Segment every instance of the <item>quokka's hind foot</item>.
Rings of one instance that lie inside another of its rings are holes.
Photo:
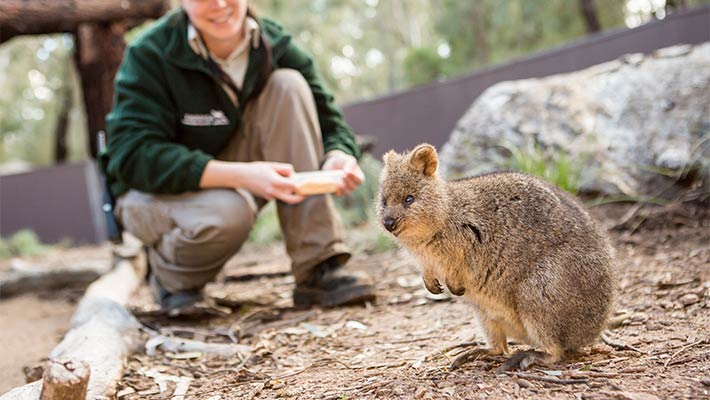
[[[508,371],[512,371],[516,370],[523,371],[534,365],[548,365],[553,363],[559,359],[547,353],[538,351],[528,350],[526,351],[521,351],[516,353],[508,359],[498,368],[497,373],[501,374]]]
[[[499,350],[497,351],[491,348],[486,348],[478,347],[464,350],[458,354],[451,364],[448,370],[452,371],[460,367],[464,364],[473,361],[491,356],[496,356],[503,353]],[[450,347],[447,350],[460,347],[469,347],[485,344],[481,342],[468,342],[459,345]]]

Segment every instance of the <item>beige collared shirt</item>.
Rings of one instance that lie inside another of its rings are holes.
[[[250,46],[258,47],[259,43],[259,25],[252,17],[246,17],[245,26],[245,38],[229,55],[226,59],[222,59],[210,53],[195,27],[190,22],[188,25],[188,42],[195,53],[206,59],[209,54],[230,77],[237,87],[241,89],[243,84],[249,60]],[[226,91],[232,96],[232,100],[236,102],[236,97],[227,86]]]

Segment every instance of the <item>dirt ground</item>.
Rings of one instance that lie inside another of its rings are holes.
[[[376,279],[378,301],[364,306],[329,309],[294,310],[291,303],[292,278],[288,274],[288,262],[280,243],[265,247],[248,246],[230,262],[216,283],[208,286],[207,293],[233,312],[227,316],[175,320],[152,315],[150,297],[144,287],[131,305],[144,324],[165,334],[214,343],[238,343],[251,346],[251,355],[224,360],[197,352],[172,353],[159,351],[152,357],[141,351],[129,359],[118,389],[120,399],[250,399],[255,398],[340,399],[394,398],[398,399],[549,398],[615,399],[710,398],[710,208],[707,203],[677,204],[671,207],[634,209],[634,205],[611,204],[592,208],[593,215],[609,229],[618,253],[620,294],[615,309],[617,326],[609,335],[616,347],[598,341],[577,355],[554,366],[533,369],[516,375],[496,375],[495,371],[505,357],[476,360],[450,372],[449,367],[458,349],[445,353],[446,347],[482,338],[470,304],[463,298],[431,299],[423,287],[416,264],[404,251],[372,252],[372,230],[353,231],[349,239],[358,250],[350,265],[367,271]],[[31,308],[20,298],[0,301],[5,333],[0,338],[3,348],[1,371],[37,363],[41,357],[10,350],[14,342],[7,338],[34,330],[21,308]],[[60,314],[48,316],[52,328],[30,338],[47,349],[58,339],[57,330],[66,329]],[[0,392],[23,382],[4,385],[7,374],[0,377]],[[511,352],[527,348],[521,345],[511,345]],[[176,396],[187,387],[186,396]]]

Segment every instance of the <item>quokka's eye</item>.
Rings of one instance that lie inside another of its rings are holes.
[[[415,198],[411,195],[407,195],[405,198],[404,203],[407,205],[411,205],[413,203],[414,199]]]

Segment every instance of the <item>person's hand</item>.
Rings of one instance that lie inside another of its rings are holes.
[[[295,171],[291,164],[272,162],[233,162],[214,160],[210,160],[207,164],[201,178],[200,183],[200,188],[223,188],[246,189],[254,195],[268,200],[277,199],[286,203],[293,204],[301,202],[305,197],[294,193],[296,187],[295,183],[291,177]]]
[[[364,182],[365,178],[364,174],[358,163],[356,158],[340,150],[331,150],[326,155],[322,170],[342,170],[344,173],[343,180],[335,195],[339,196],[348,194],[355,190],[360,184]]]
[[[250,162],[239,164],[241,170],[239,187],[246,189],[256,196],[261,197],[267,200],[277,199],[290,204],[300,203],[305,197],[294,193],[296,187],[294,181],[290,178],[294,172],[294,167],[290,164],[274,162]]]

